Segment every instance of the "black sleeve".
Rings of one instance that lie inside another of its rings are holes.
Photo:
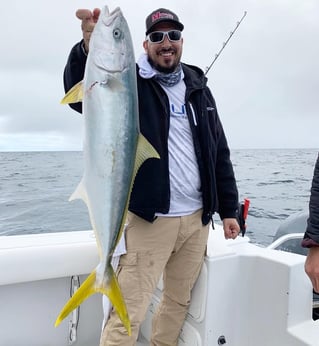
[[[227,140],[221,123],[219,117],[218,120],[219,136],[217,152],[216,168],[216,175],[217,189],[219,204],[219,210],[218,212],[222,220],[223,219],[228,217],[232,218],[236,217],[237,213],[238,205],[238,192],[233,166],[230,157],[230,150],[228,146]]]
[[[230,151],[221,121],[219,116],[214,98],[209,88],[207,88],[208,97],[206,98],[211,100],[212,112],[215,116],[210,117],[210,127],[216,131],[216,137],[215,141],[217,146],[216,151],[216,160],[215,171],[217,188],[218,204],[219,205],[218,212],[221,218],[221,219],[228,218],[235,218],[237,214],[238,204],[238,191],[233,166],[230,157]]]
[[[316,163],[312,182],[310,199],[309,206],[309,217],[307,221],[307,228],[305,233],[305,237],[314,241],[319,244],[319,154]]]
[[[83,50],[82,45],[83,39],[73,47],[69,55],[64,71],[63,80],[65,93],[72,88],[72,87],[83,79],[86,61],[87,57]],[[82,103],[80,102],[78,103],[70,104],[70,107],[80,113],[82,113]]]

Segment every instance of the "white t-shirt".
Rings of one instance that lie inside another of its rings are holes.
[[[168,214],[155,213],[159,216],[177,216],[188,215],[202,208],[202,194],[200,190],[201,184],[198,165],[194,149],[194,145],[190,126],[185,105],[185,94],[186,88],[183,71],[181,71],[181,78],[180,82],[173,86],[169,87],[161,86],[164,90],[169,98],[170,110],[170,124],[168,140],[169,164],[170,191],[171,195],[170,202],[170,208]],[[157,72],[149,63],[146,54],[142,54],[138,61],[140,76],[144,78],[152,78]],[[195,120],[194,114],[191,115]]]
[[[185,92],[186,88],[183,78],[181,81],[172,87],[166,87],[161,85],[165,91],[169,99],[170,109],[170,123],[168,141],[169,163],[170,191],[171,195],[170,202],[169,214],[156,214],[158,215],[175,216],[188,215],[202,208],[202,194],[200,190],[201,184],[199,172],[190,125],[186,112],[185,101]]]

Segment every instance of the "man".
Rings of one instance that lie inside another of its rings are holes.
[[[236,220],[238,201],[238,194],[228,146],[212,94],[206,85],[207,81],[202,71],[197,67],[181,63],[183,43],[182,33],[184,26],[174,12],[161,8],[152,12],[146,19],[146,38],[143,44],[145,52],[137,62],[137,79],[140,127],[141,132],[160,154],[160,160],[149,160],[144,163],[137,174],[131,196],[126,234],[126,254],[121,256],[117,273],[119,282],[127,307],[132,327],[132,336],[128,336],[124,327],[114,311],[112,311],[103,331],[100,346],[124,346],[135,345],[140,324],[144,319],[154,290],[163,272],[164,284],[163,298],[153,321],[151,346],[176,345],[190,302],[191,290],[198,276],[204,259],[209,227],[214,212],[218,212],[223,222],[225,238],[235,239],[239,232],[239,226]],[[77,16],[82,22],[83,40],[74,46],[70,54],[64,73],[64,82],[66,91],[83,78],[90,36],[100,12],[98,8],[93,10],[77,10]],[[74,104],[74,109],[81,112],[81,104]]]
[[[315,167],[314,172],[312,183],[310,200],[309,205],[309,217],[307,223],[307,227],[302,244],[303,247],[308,247],[309,249],[305,264],[305,270],[311,281],[315,292],[319,293],[319,156],[318,156]]]

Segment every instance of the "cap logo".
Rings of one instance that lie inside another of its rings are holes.
[[[160,11],[153,14],[152,15],[152,22],[156,21],[162,18],[173,19],[174,19],[174,16],[172,14],[168,13],[160,12]]]

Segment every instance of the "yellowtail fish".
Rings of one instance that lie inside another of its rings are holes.
[[[131,334],[130,320],[126,308],[118,283],[111,264],[112,254],[122,234],[127,214],[130,195],[134,179],[140,166],[149,158],[159,158],[158,153],[142,135],[139,130],[136,77],[136,69],[133,46],[129,27],[119,7],[110,13],[106,5],[102,10],[91,37],[90,44],[83,81],[72,88],[65,96],[61,103],[73,103],[82,100],[85,125],[85,137],[83,150],[84,156],[84,172],[82,180],[70,199],[80,198],[86,203],[98,246],[100,262],[62,309],[55,323],[55,327],[73,310],[92,294],[99,292],[106,295],[110,300],[129,334]]]

